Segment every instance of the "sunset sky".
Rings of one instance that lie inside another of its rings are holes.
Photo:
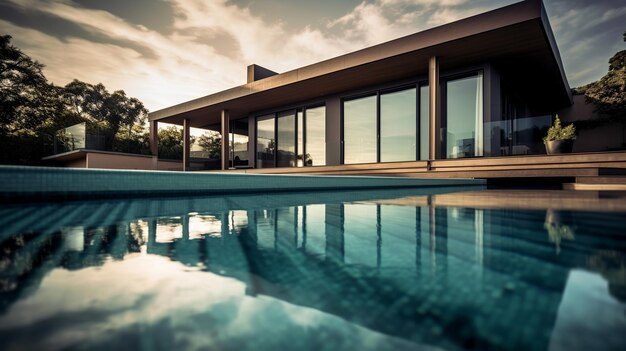
[[[313,1],[277,0],[273,1],[251,0],[56,0],[0,0],[0,32],[11,35],[16,46],[46,66],[44,73],[55,84],[63,86],[75,78],[90,83],[102,83],[110,90],[122,89],[131,96],[138,97],[152,111],[245,83],[247,65],[256,63],[279,73],[516,2],[504,0],[345,0],[341,1],[319,0]],[[606,73],[608,59],[616,52],[625,48],[621,35],[626,29],[626,6],[623,0],[544,0],[571,87],[576,87],[596,80]]]

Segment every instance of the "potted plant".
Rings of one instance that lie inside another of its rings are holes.
[[[557,115],[553,125],[549,128],[547,135],[543,139],[547,154],[555,154],[568,153],[572,152],[573,142],[576,138],[575,130],[575,126],[571,124],[565,127],[562,127],[560,119],[557,113]]]

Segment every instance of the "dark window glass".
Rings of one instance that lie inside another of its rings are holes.
[[[248,119],[247,118],[240,120],[232,121],[231,131],[230,135],[231,145],[230,149],[232,166],[236,167],[241,166],[247,166],[248,164],[249,153],[248,152],[249,143],[248,124]]]
[[[311,108],[306,110],[306,126],[305,131],[306,135],[305,137],[306,141],[305,150],[306,150],[305,161],[305,166],[311,166],[326,165],[326,140],[325,135],[326,131],[325,122],[326,117],[325,114],[325,106]]]
[[[296,166],[300,167],[304,166],[304,131],[303,114],[302,110],[298,110],[296,115],[297,123],[297,159]]]
[[[277,138],[278,149],[277,156],[277,167],[292,167],[296,165],[296,132],[295,128],[296,118],[295,114],[292,110],[291,112],[279,113],[277,119],[277,129],[278,133]]]
[[[376,107],[376,96],[368,96],[370,97],[360,98],[343,102],[344,112],[344,164],[371,163],[377,162],[377,127],[376,118],[377,114]]]
[[[267,168],[274,167],[275,153],[275,122],[274,115],[270,115],[266,116],[258,117],[257,122],[257,143],[256,147],[257,161],[257,168]]]
[[[482,145],[483,101],[483,94],[482,83],[483,79],[482,72],[473,76],[452,80],[446,81],[446,119],[445,123],[446,129],[446,145],[445,154],[446,158],[455,158],[481,156],[483,151]]]
[[[382,94],[380,96],[380,162],[405,161],[416,160],[416,89],[413,88],[405,90]]]
[[[420,101],[419,108],[420,106],[419,127],[420,149],[420,160],[429,160],[429,125],[430,127],[429,118],[429,85],[420,86]]]

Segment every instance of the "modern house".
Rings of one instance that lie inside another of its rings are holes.
[[[427,177],[572,177],[601,175],[605,168],[626,168],[626,152],[587,152],[610,150],[608,144],[576,149],[585,153],[557,156],[546,156],[542,139],[557,113],[566,121],[582,118],[577,110],[592,111],[582,100],[576,105],[567,80],[556,43],[543,4],[540,0],[528,0],[280,74],[257,65],[248,66],[246,84],[150,113],[151,152],[156,158],[159,122],[183,126],[184,140],[182,170],[215,170],[215,163],[203,163],[191,157],[190,128],[213,130],[229,138],[221,146],[221,170],[255,173],[361,174]],[[585,145],[585,137],[575,143]],[[605,142],[608,138],[593,138]]]

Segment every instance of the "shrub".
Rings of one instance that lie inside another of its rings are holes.
[[[549,129],[547,135],[543,139],[544,143],[549,141],[560,140],[572,140],[576,139],[576,133],[575,128],[573,124],[571,124],[565,127],[562,127],[560,119],[557,114],[553,125]]]

